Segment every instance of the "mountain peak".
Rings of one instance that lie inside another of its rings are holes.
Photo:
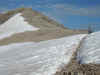
[[[52,26],[52,28],[59,27],[65,28],[64,25],[60,24],[52,19],[51,19],[47,16],[46,16],[43,14],[39,12],[32,10],[32,8],[16,8],[18,9],[9,11],[6,13],[2,15],[3,19],[1,17],[0,19],[2,22],[1,23],[5,22],[7,20],[13,16],[18,13],[22,13],[22,15],[25,19],[27,21],[33,25],[33,24],[39,27],[45,28],[49,28],[47,27],[51,28]]]
[[[7,37],[9,36],[6,37],[1,40],[0,41],[0,45],[8,44],[11,43],[22,42],[26,42],[30,41],[39,42],[41,41],[55,39],[60,38],[66,36],[77,34],[89,33],[88,32],[86,29],[85,31],[81,30],[73,30],[66,28],[61,24],[60,24],[57,22],[51,19],[47,16],[46,16],[43,14],[36,11],[33,11],[32,8],[18,8],[18,9],[10,11],[9,11],[1,16],[0,20],[2,24],[0,24],[0,30],[2,31],[0,31],[4,36],[4,32],[7,33],[7,36],[9,31],[10,33],[8,34],[12,36]],[[31,28],[29,27],[37,29],[38,27],[38,30],[37,31],[33,31],[33,29],[29,29]],[[19,32],[19,28],[20,30],[22,32]],[[16,18],[17,16],[17,20]]]
[[[7,11],[7,12],[0,14],[0,24],[2,24],[3,23],[16,14],[21,13],[25,11],[32,11],[32,8],[18,8],[16,9]]]

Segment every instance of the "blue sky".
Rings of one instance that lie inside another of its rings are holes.
[[[100,26],[100,0],[0,0],[0,12],[2,12],[13,9],[21,7],[32,7],[33,9],[41,12],[48,16],[49,16],[62,24],[63,24],[67,27],[75,29],[86,29],[88,26],[88,24],[95,24],[94,28],[95,27],[97,29],[99,29],[100,28],[99,24]]]

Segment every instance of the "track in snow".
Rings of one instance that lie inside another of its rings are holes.
[[[77,60],[80,61],[81,64],[90,64],[88,63],[96,64],[100,64],[100,32],[97,32],[93,33],[87,36],[87,38],[83,41],[81,47],[80,45],[80,49],[78,53],[77,54]]]

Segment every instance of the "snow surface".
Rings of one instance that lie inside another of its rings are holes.
[[[38,43],[29,42],[23,43],[19,43],[11,44],[3,46],[0,46],[0,75],[54,75],[55,72],[61,69],[62,66],[63,68],[63,66],[68,64],[71,59],[73,54],[76,50],[79,44],[83,37],[87,36],[85,35],[82,34],[78,35],[67,37],[62,38],[53,40],[46,41]]]
[[[24,19],[21,15],[21,13],[19,13],[9,19],[8,21],[1,25],[0,26],[0,39],[2,39],[6,37],[8,37],[16,33],[18,33],[28,31],[35,31],[40,29],[38,28],[37,28],[31,25],[24,21]]]
[[[79,60],[81,64],[90,64],[88,63],[96,64],[100,64],[100,32],[96,32],[94,33],[93,33],[87,36],[87,38],[85,39],[80,47],[80,49],[78,53],[77,52],[78,55],[77,56],[78,62]]]

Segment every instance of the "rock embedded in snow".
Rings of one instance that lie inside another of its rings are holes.
[[[82,64],[90,64],[88,63],[95,64],[100,64],[100,32],[97,32],[93,33],[87,36],[87,38],[83,41],[81,46],[80,47],[79,52],[77,54],[77,60]]]
[[[0,26],[0,39],[2,39],[10,36],[14,34],[23,32],[28,31],[36,31],[40,29],[38,28],[33,26],[24,21],[24,19],[21,15],[21,13],[19,13],[17,14],[12,17],[7,21],[3,24],[1,25]]]
[[[67,65],[70,61],[74,52],[76,52],[78,45],[79,47],[80,41],[87,35],[76,35],[74,36],[66,37],[59,39],[51,40],[38,43],[29,42],[23,43],[19,43],[11,44],[3,46],[0,46],[0,74],[3,75],[54,75],[59,68],[60,70],[63,65]]]

